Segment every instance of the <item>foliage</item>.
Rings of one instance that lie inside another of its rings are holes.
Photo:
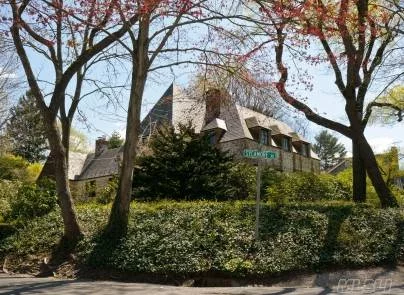
[[[275,176],[276,182],[272,181],[267,188],[267,196],[269,200],[278,203],[283,203],[293,201],[303,202],[325,200],[349,200],[351,193],[351,186],[346,184],[346,182],[339,181],[338,178],[331,175],[325,174],[316,175],[311,173],[295,172],[296,173],[279,174]]]
[[[280,206],[262,205],[260,243],[255,244],[253,239],[255,205],[251,202],[166,202],[138,203],[132,206],[128,235],[118,242],[112,242],[99,234],[108,219],[109,207],[91,204],[77,207],[79,219],[87,236],[79,245],[77,251],[79,262],[90,267],[113,269],[127,272],[179,277],[203,272],[227,275],[234,277],[249,275],[274,275],[285,272],[333,267],[355,267],[394,262],[404,258],[404,218],[397,209],[384,210],[344,203],[303,203]],[[25,226],[18,228],[18,232],[0,242],[0,258],[6,255],[16,255],[23,257],[38,253],[49,253],[54,249],[63,231],[62,222],[58,212],[54,211],[45,216],[28,221]]]
[[[106,204],[111,203],[116,195],[118,187],[118,177],[113,177],[112,180],[109,181],[107,186],[103,188],[100,192],[97,193],[96,198],[96,202],[102,204]]]
[[[22,183],[18,181],[0,180],[0,222],[3,222],[6,216],[10,213],[11,209],[10,205],[10,201],[16,198],[18,194],[18,192],[22,184]]]
[[[46,136],[43,123],[40,112],[36,105],[35,97],[28,92],[27,91],[26,95],[21,97],[17,105],[10,110],[11,117],[6,127],[8,137],[10,138],[12,145],[12,153],[25,159],[31,163],[38,162],[46,159],[45,153],[48,148]]]
[[[25,221],[32,218],[45,215],[51,211],[55,208],[57,204],[57,200],[55,184],[54,182],[48,179],[44,179],[38,184],[24,184],[18,189],[18,193],[10,200],[10,213],[5,217],[9,220],[20,221]]]
[[[70,131],[69,142],[70,151],[72,152],[83,153],[88,153],[90,149],[87,136],[83,133],[76,129],[72,127],[71,127]]]
[[[209,143],[208,135],[197,135],[191,126],[182,125],[177,132],[174,128],[168,126],[159,130],[153,137],[150,143],[152,154],[139,156],[134,173],[134,198],[149,199],[160,199],[164,198],[192,200],[199,199],[234,199],[248,196],[248,182],[237,172],[238,168],[233,166],[232,157]]]
[[[372,123],[387,124],[393,124],[398,122],[402,122],[403,118],[404,108],[404,85],[397,85],[389,90],[386,94],[380,97],[373,102],[374,106],[371,114],[370,120]]]
[[[374,205],[374,206],[378,207],[381,205],[374,187],[371,182],[369,178],[367,178],[366,181],[367,198],[367,202]],[[337,180],[341,183],[346,187],[350,187],[352,191],[352,168],[348,168],[341,172],[336,175]],[[400,205],[404,205],[404,190],[400,189],[391,183],[390,184],[390,188]],[[385,174],[384,177],[386,177]]]
[[[123,145],[124,141],[121,137],[121,136],[118,131],[114,131],[111,136],[108,140],[108,149],[112,149],[121,147]]]
[[[28,165],[27,170],[27,175],[28,173],[27,180],[29,182],[35,182],[38,178],[43,168],[43,164],[39,163],[32,163]]]
[[[27,168],[29,164],[26,160],[19,156],[14,156],[9,154],[5,154],[7,155],[0,156],[0,179],[11,180],[20,180],[24,181],[27,179],[28,175]]]
[[[334,136],[326,130],[322,130],[319,134],[315,136],[316,143],[312,145],[313,150],[319,157],[321,161],[321,166],[323,170],[327,170],[332,167],[339,163],[346,155],[346,150],[343,144],[338,142],[338,138]]]

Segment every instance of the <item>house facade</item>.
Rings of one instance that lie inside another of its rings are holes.
[[[73,196],[80,199],[85,200],[93,198],[101,193],[101,191],[107,187],[118,175],[123,152],[123,147],[108,149],[108,142],[105,137],[101,137],[96,140],[94,153],[87,154],[84,158],[82,158],[73,165],[69,164],[69,179],[71,191]]]
[[[72,152],[69,153],[69,164],[68,177],[72,196],[76,199],[85,200],[90,199],[100,194],[103,189],[107,187],[114,178],[118,176],[120,163],[122,156],[122,147],[111,149],[108,148],[108,142],[105,137],[99,137],[95,143],[95,152],[87,154]],[[51,154],[47,160],[38,179],[49,177],[53,178],[54,172],[52,156]]]
[[[235,158],[246,161],[254,165],[258,164],[258,159],[247,159],[243,157],[243,151],[248,149],[273,152],[278,156],[273,159],[260,159],[262,164],[284,172],[302,171],[316,173],[320,173],[320,161],[315,153],[311,149],[311,143],[295,132],[285,123],[260,113],[233,103],[229,97],[217,90],[208,91],[205,98],[190,98],[178,87],[171,85],[141,122],[141,140],[147,140],[153,133],[155,129],[168,123],[177,128],[180,124],[185,125],[191,123],[197,133],[208,133],[210,142],[225,151],[229,151]],[[123,148],[108,149],[108,142],[104,136],[96,140],[95,147],[95,152],[90,154],[70,153],[69,160],[69,178],[72,195],[77,199],[90,199],[101,193],[119,173],[119,169],[122,158]],[[50,156],[44,167],[40,177],[48,177],[53,175],[53,164]]]
[[[193,98],[186,94],[178,87],[171,85],[155,105],[145,117],[141,123],[141,135],[143,139],[149,138],[155,129],[165,124],[169,124],[177,128],[179,124],[187,124],[191,123],[197,133],[207,133],[211,143],[216,145],[221,149],[230,152],[235,158],[242,159],[256,165],[259,161],[255,159],[244,159],[243,150],[249,149],[274,152],[278,157],[271,159],[260,159],[262,164],[280,171],[289,172],[298,171],[320,173],[320,161],[317,155],[311,150],[311,143],[298,134],[285,123],[245,107],[236,104],[230,96],[218,90],[209,90],[204,98]]]

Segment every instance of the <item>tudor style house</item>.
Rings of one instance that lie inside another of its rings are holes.
[[[171,85],[142,121],[141,126],[142,138],[147,139],[155,129],[164,124],[170,124],[176,127],[180,124],[186,124],[191,123],[197,133],[208,133],[211,144],[217,145],[220,149],[229,151],[237,158],[242,159],[244,149],[252,149],[275,152],[278,156],[274,159],[261,159],[262,163],[277,170],[286,172],[301,171],[319,173],[320,169],[320,161],[317,155],[312,151],[310,142],[305,139],[294,131],[285,123],[234,103],[228,95],[216,89],[207,91],[206,96],[202,99],[193,98],[188,96],[178,87]],[[252,164],[256,164],[258,160],[250,159],[244,159]]]
[[[278,156],[274,159],[261,159],[261,163],[277,170],[286,172],[301,171],[319,173],[320,169],[320,162],[316,154],[312,151],[310,142],[295,132],[285,123],[252,110],[233,103],[229,97],[217,90],[208,91],[204,99],[189,98],[179,87],[171,85],[141,122],[141,139],[147,140],[156,128],[165,124],[172,124],[175,128],[180,124],[192,124],[197,133],[207,133],[211,143],[222,149],[230,152],[237,158],[242,159],[256,165],[258,160],[243,158],[243,150],[252,149],[275,152]],[[69,153],[69,178],[72,194],[75,198],[87,199],[99,194],[119,173],[119,166],[122,159],[122,148],[108,149],[108,142],[105,137],[101,137],[96,140],[94,153],[87,154]],[[51,157],[46,163],[39,178],[53,176],[53,165]]]

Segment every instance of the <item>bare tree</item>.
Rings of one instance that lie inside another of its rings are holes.
[[[54,158],[55,176],[57,191],[64,224],[64,239],[69,242],[77,241],[81,234],[70,192],[67,174],[68,168],[67,158],[68,136],[69,128],[67,123],[71,123],[79,101],[72,99],[68,111],[66,107],[66,90],[73,77],[77,77],[76,91],[80,91],[81,76],[86,66],[94,57],[127,33],[128,29],[139,20],[140,15],[130,10],[126,11],[127,17],[124,22],[115,20],[121,20],[122,8],[117,1],[76,1],[65,4],[62,0],[54,1],[46,1],[24,0],[20,2],[9,0],[2,5],[3,19],[11,19],[9,26],[13,42],[22,65],[31,91],[35,98],[43,118],[51,152]],[[32,60],[39,57],[45,62],[49,62],[50,66],[47,70],[53,69],[52,76],[54,82],[47,95],[46,88],[42,87]],[[72,44],[80,44],[82,49],[73,56],[65,55],[63,49]],[[62,137],[58,128],[57,120],[60,113],[62,124]],[[71,31],[80,32],[80,40],[74,39],[78,36],[71,35]]]

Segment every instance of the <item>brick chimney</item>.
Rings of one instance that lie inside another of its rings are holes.
[[[102,152],[108,149],[108,141],[107,141],[105,136],[101,136],[103,137],[98,137],[98,138],[95,143],[95,157],[97,157],[102,154]]]
[[[219,118],[223,97],[223,93],[221,90],[217,89],[210,89],[205,93],[205,97],[206,107],[204,123],[205,125],[207,124],[216,118]]]

